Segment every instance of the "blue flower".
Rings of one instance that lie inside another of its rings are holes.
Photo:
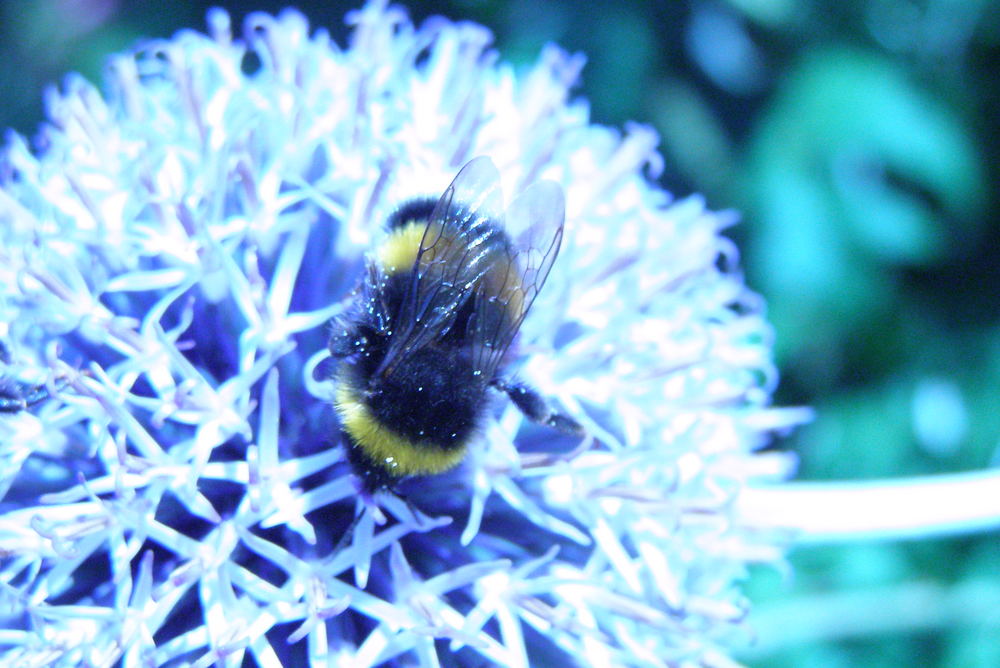
[[[347,16],[353,30],[349,46],[341,47],[295,12],[250,15],[238,40],[224,11],[210,12],[208,35],[188,31],[110,59],[104,96],[78,77],[47,97],[49,123],[33,153],[20,136],[8,135],[0,172],[0,336],[11,349],[4,376],[47,389],[52,398],[21,412],[0,413],[0,661],[5,665],[242,665],[248,654],[256,665],[529,665],[561,660],[598,665],[702,665],[723,658],[747,611],[738,586],[748,562],[781,560],[780,542],[741,523],[731,506],[750,479],[785,477],[792,464],[785,455],[758,453],[770,433],[802,421],[803,412],[769,407],[776,376],[761,301],[742,284],[736,248],[721,234],[735,216],[709,212],[698,197],[675,201],[653,183],[661,167],[653,131],[637,124],[620,131],[590,124],[586,102],[569,98],[584,60],[551,47],[522,75],[496,60],[486,28],[437,19],[415,28],[401,8],[374,2]],[[568,202],[563,250],[520,335],[518,373],[560,404],[594,436],[580,443],[527,424],[512,406],[497,412],[463,466],[451,475],[406,481],[407,500],[382,492],[376,510],[359,501],[329,402],[333,383],[313,380],[312,371],[325,355],[326,322],[339,311],[361,276],[365,252],[392,211],[410,197],[440,194],[463,163],[480,154],[495,160],[509,196],[542,177],[562,184]]]

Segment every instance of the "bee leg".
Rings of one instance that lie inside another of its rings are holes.
[[[352,541],[354,531],[359,523],[364,510],[361,510],[354,515],[351,521],[341,534],[337,542],[330,553],[335,554],[347,548]]]
[[[368,327],[363,325],[359,326],[348,321],[336,318],[331,321],[329,338],[327,346],[331,356],[336,359],[340,359],[357,354],[363,354],[368,350],[370,339],[375,333]]]
[[[400,519],[411,525],[418,531],[423,532],[435,528],[436,525],[433,519],[423,514],[417,506],[405,495],[398,489],[394,487],[387,487],[386,491],[405,505],[406,511],[410,514],[410,518],[403,519],[398,509],[392,509],[392,512]]]
[[[353,544],[354,534],[363,516],[367,513],[371,513],[375,525],[381,526],[385,524],[387,520],[374,498],[374,493],[359,487],[358,492],[358,502],[355,509],[354,517],[344,530],[331,552],[336,553],[347,548],[349,544]]]
[[[551,427],[568,434],[582,436],[586,434],[585,429],[575,419],[553,410],[546,399],[539,394],[534,388],[521,383],[509,383],[501,379],[495,379],[491,384],[497,389],[507,394],[516,407],[529,419],[533,422]]]
[[[19,383],[8,378],[1,378],[0,383],[0,412],[17,413],[48,398],[50,394],[44,385],[30,386]]]
[[[312,376],[315,381],[320,382],[325,382],[331,380],[334,376],[340,361],[332,357],[326,357],[321,359],[313,369]]]
[[[320,383],[332,379],[341,360],[356,354],[366,354],[369,341],[367,334],[362,330],[351,324],[343,322],[336,318],[330,322],[330,334],[327,344],[327,348],[330,356],[321,360],[314,368],[312,373],[313,379]]]
[[[21,411],[27,408],[27,404],[23,397],[18,393],[14,391],[8,391],[7,386],[0,388],[0,412],[13,414]]]
[[[340,325],[335,323],[332,329],[327,346],[331,356],[336,359],[340,359],[348,356],[354,352],[355,346],[355,334],[351,330],[347,329]]]

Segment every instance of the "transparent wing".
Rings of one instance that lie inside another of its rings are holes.
[[[463,167],[437,203],[420,243],[399,310],[392,321],[396,331],[391,338],[391,344],[380,370],[383,374],[391,374],[398,360],[444,336],[452,326],[460,309],[474,296],[477,283],[490,268],[496,257],[496,249],[503,239],[502,227],[503,203],[499,172],[489,157],[478,157]]]
[[[505,244],[502,253],[493,260],[497,263],[486,280],[482,281],[476,294],[475,311],[469,322],[469,332],[476,355],[476,368],[489,382],[517,333],[528,311],[547,278],[561,246],[565,209],[565,203],[561,186],[548,180],[532,184],[506,211],[507,221],[524,230],[512,243]]]

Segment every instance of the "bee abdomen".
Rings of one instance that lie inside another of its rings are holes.
[[[387,381],[376,376],[367,383],[358,383],[359,376],[349,363],[344,363],[338,377],[338,388],[335,404],[353,450],[351,459],[357,469],[362,464],[375,471],[365,471],[366,477],[378,480],[439,473],[453,468],[464,458],[468,443],[477,431],[487,397],[485,387],[472,375],[471,364],[455,355],[444,356],[427,351],[421,351],[404,360]]]
[[[485,387],[472,372],[472,367],[464,355],[446,354],[431,350],[422,350],[402,361],[389,380],[378,379],[370,384],[368,401],[377,419],[414,443],[446,449],[461,448],[475,432],[486,401]]]

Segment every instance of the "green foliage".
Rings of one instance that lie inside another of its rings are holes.
[[[891,323],[903,296],[907,269],[931,267],[966,250],[983,235],[984,178],[975,142],[958,117],[931,93],[914,86],[890,59],[856,50],[827,49],[808,53],[788,73],[751,136],[743,188],[755,223],[753,250],[763,261],[753,267],[754,283],[771,297],[772,315],[785,341],[780,349],[785,356],[814,355],[843,346],[876,346],[884,323]]]

